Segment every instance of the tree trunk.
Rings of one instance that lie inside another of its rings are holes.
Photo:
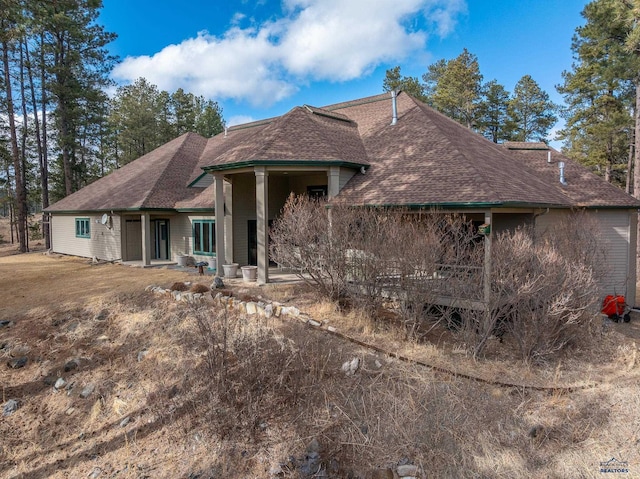
[[[44,48],[44,32],[40,37],[40,69],[42,120],[42,150],[43,154],[40,166],[43,209],[49,206],[48,168],[47,110],[47,104],[48,100],[46,88],[46,72]],[[43,212],[43,231],[45,238],[45,244],[47,249],[51,249],[51,237],[49,219],[49,215]]]
[[[25,226],[26,222],[26,191],[23,182],[22,168],[19,150],[17,140],[14,109],[12,94],[11,81],[9,63],[8,46],[7,42],[3,40],[2,45],[3,52],[2,57],[4,72],[6,101],[7,105],[7,113],[9,124],[10,138],[14,168],[14,174],[16,189],[16,199],[18,211],[18,216],[17,220],[18,226],[18,232],[19,250],[23,253],[27,251]]]
[[[29,52],[28,44],[25,40],[25,55],[30,89],[31,99],[35,128],[36,143],[38,155],[41,193],[41,206],[43,211],[42,216],[42,234],[45,241],[45,248],[50,249],[50,240],[48,228],[46,222],[46,213],[44,213],[44,209],[49,206],[48,201],[47,181],[45,177],[48,173],[44,163],[44,155],[38,115],[38,108],[36,98],[32,67]]]
[[[19,64],[20,76],[20,91],[23,122],[21,144],[21,158],[22,166],[21,170],[22,176],[22,184],[25,191],[25,201],[27,201],[26,195],[27,187],[27,179],[26,175],[27,167],[27,153],[28,121],[29,116],[28,115],[26,99],[25,72],[25,60],[23,46],[23,42],[20,42]],[[28,223],[29,205],[25,203],[26,212],[24,220],[25,242],[25,247],[26,251],[29,251],[29,230]],[[26,39],[24,43],[26,46]]]
[[[635,126],[634,133],[635,136],[634,141],[634,162],[633,185],[633,197],[640,199],[640,77],[638,77],[635,84],[636,92],[636,101],[634,115]],[[636,271],[640,262],[639,263],[638,245],[636,245]],[[640,233],[640,221],[638,221],[637,233]]]

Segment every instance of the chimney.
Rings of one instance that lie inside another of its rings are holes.
[[[560,183],[563,185],[567,185],[565,178],[564,169],[565,171],[565,162],[561,161],[559,162],[558,162],[560,177]]]
[[[397,116],[397,94],[395,90],[394,89],[391,93],[392,103],[392,119],[391,126],[396,125],[398,117]]]

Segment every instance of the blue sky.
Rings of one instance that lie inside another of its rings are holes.
[[[110,45],[111,52],[121,59],[111,75],[121,85],[143,76],[163,90],[173,91],[178,88],[216,100],[221,105],[225,119],[230,125],[282,114],[295,106],[305,104],[319,106],[381,93],[385,70],[399,64],[404,75],[421,76],[430,64],[441,58],[452,59],[465,48],[478,57],[484,81],[495,79],[510,91],[523,75],[530,74],[557,104],[563,102],[554,87],[562,81],[561,72],[572,67],[571,39],[577,26],[584,24],[580,13],[588,2],[576,0],[265,0],[258,1],[155,0],[105,0],[100,20],[107,30],[118,34],[118,39]]]

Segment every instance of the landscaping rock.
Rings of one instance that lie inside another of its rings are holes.
[[[341,368],[344,373],[349,376],[356,374],[354,373],[358,370],[360,363],[360,361],[358,357],[354,358],[350,361],[343,363]]]
[[[18,401],[14,399],[9,399],[3,406],[3,416],[9,416],[15,412],[19,407],[19,403]]]
[[[7,366],[12,369],[18,369],[24,367],[27,363],[29,358],[25,357],[18,357],[20,358],[15,358],[11,359],[7,362]]]
[[[109,311],[105,309],[103,309],[95,316],[95,320],[99,321],[103,321],[107,319],[109,314]]]
[[[66,385],[66,381],[62,378],[58,378],[54,385],[54,388],[57,390],[61,389]]]
[[[127,416],[119,423],[119,427],[123,428],[127,426],[131,419],[129,416]]]
[[[101,474],[102,470],[101,468],[96,466],[96,467],[92,468],[94,469],[86,476],[90,479],[97,479]]]
[[[293,306],[290,306],[286,307],[282,307],[281,310],[281,314],[288,315],[296,317],[300,315],[300,310],[297,308]]]
[[[137,361],[139,362],[143,361],[146,356],[149,352],[149,351],[145,349],[141,351],[140,351],[137,356]]]
[[[394,474],[392,470],[387,468],[388,469],[376,469],[370,472],[372,473],[366,477],[370,477],[372,479],[394,479]]]
[[[92,383],[90,383],[84,387],[80,394],[80,397],[84,399],[88,398],[94,391],[96,386]]]
[[[64,372],[69,372],[79,368],[79,360],[77,359],[73,359],[64,364]]]
[[[11,358],[12,357],[21,357],[25,356],[30,352],[30,348],[28,346],[24,345],[20,345],[13,347],[10,353]]]
[[[13,322],[8,320],[4,320],[0,321],[0,328],[7,327],[9,327],[13,325]]]
[[[397,467],[396,471],[399,476],[403,478],[404,477],[416,477],[418,474],[418,466],[414,465],[401,465]]]
[[[254,315],[257,313],[257,306],[255,302],[251,302],[251,301],[246,303],[246,310],[247,314]]]

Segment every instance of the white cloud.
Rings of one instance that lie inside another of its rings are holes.
[[[171,91],[180,87],[191,92],[220,100],[224,99],[245,100],[256,106],[269,106],[297,91],[296,84],[317,80],[344,81],[364,76],[382,63],[399,61],[411,54],[424,49],[429,33],[427,27],[419,28],[414,26],[423,23],[416,19],[425,19],[430,28],[440,35],[446,35],[454,28],[457,17],[466,11],[466,2],[461,0],[284,0],[284,17],[274,21],[266,22],[255,28],[240,28],[241,12],[235,15],[230,29],[219,37],[203,32],[176,45],[170,45],[151,56],[128,57],[113,70],[113,77],[120,82],[131,82],[143,76],[161,89]]]
[[[228,128],[237,125],[241,125],[255,121],[256,120],[252,117],[247,115],[237,115],[230,117],[226,123]]]

